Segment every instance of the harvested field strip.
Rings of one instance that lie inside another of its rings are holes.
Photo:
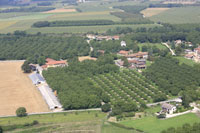
[[[42,13],[58,13],[71,12],[76,12],[76,9],[68,9],[60,8],[62,9],[57,9],[44,12]]]
[[[150,17],[161,13],[170,9],[171,8],[148,8],[140,12],[146,17]]]

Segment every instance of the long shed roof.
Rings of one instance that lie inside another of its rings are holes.
[[[38,88],[42,95],[48,105],[50,109],[61,108],[62,108],[62,105],[60,103],[57,98],[49,87],[48,85],[41,85],[43,86],[39,86]]]

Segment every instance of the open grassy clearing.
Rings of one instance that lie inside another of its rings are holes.
[[[21,67],[23,63],[23,61],[12,61],[14,62],[9,61],[7,62],[0,62],[0,76],[1,74],[0,81],[0,91],[1,89],[0,98],[0,115],[15,115],[15,113],[16,109],[20,107],[24,107],[26,108],[28,113],[39,112],[45,112],[49,111],[48,107],[37,88],[33,85],[31,81],[28,77],[28,75],[24,74],[21,69]]]
[[[35,33],[39,32],[44,33],[86,33],[92,31],[101,33],[105,33],[108,29],[115,29],[117,27],[129,27],[134,29],[142,27],[151,28],[151,27],[160,26],[156,24],[136,24],[134,25],[113,25],[97,26],[78,26],[62,27],[51,27],[37,28],[33,28],[27,29],[27,32],[32,34]],[[8,32],[6,31],[2,31],[3,33]],[[11,28],[10,30],[12,30]]]
[[[161,131],[171,127],[179,127],[186,123],[192,124],[196,122],[200,122],[200,118],[197,117],[196,114],[190,113],[188,114],[187,114],[164,120],[157,119],[155,116],[150,116],[135,120],[129,120],[120,122],[120,124],[122,124],[126,126],[131,127],[142,130],[149,133],[160,133]]]
[[[187,59],[181,56],[177,57],[174,58],[177,58],[180,62],[180,64],[184,64],[182,63],[192,66],[195,64],[198,64],[194,61],[189,59]]]
[[[181,7],[179,8],[171,8],[171,9],[154,16],[150,17],[151,20],[157,22],[173,23],[177,24],[175,23],[181,23],[179,24],[186,23],[200,23],[200,7]]]
[[[141,52],[143,46],[151,46],[151,47],[155,46],[161,50],[167,49],[166,46],[165,46],[160,43],[140,43],[142,44],[138,44],[138,45],[140,49]]]
[[[150,17],[156,15],[157,15],[170,9],[171,8],[148,8],[140,12],[146,17]]]
[[[42,13],[57,13],[70,12],[76,12],[76,9],[71,9],[59,8],[61,9],[56,9],[44,12]]]

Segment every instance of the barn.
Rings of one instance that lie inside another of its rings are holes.
[[[48,85],[42,85],[38,87],[38,88],[46,102],[51,110],[58,108],[62,108],[62,106],[58,100],[57,98],[49,87]]]

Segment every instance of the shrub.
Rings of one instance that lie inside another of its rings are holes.
[[[108,112],[112,109],[111,108],[110,104],[107,104],[107,103],[101,106],[102,113],[103,112]]]
[[[20,107],[16,110],[16,114],[18,117],[22,117],[27,116],[26,109],[24,107]]]
[[[135,113],[133,112],[128,112],[123,114],[125,115],[123,116],[128,117],[134,117],[135,115]]]
[[[36,120],[35,119],[32,123],[32,125],[36,125],[40,123]]]
[[[166,114],[161,114],[157,116],[157,118],[162,119],[166,118]]]
[[[3,133],[3,130],[1,126],[0,127],[0,133]]]

